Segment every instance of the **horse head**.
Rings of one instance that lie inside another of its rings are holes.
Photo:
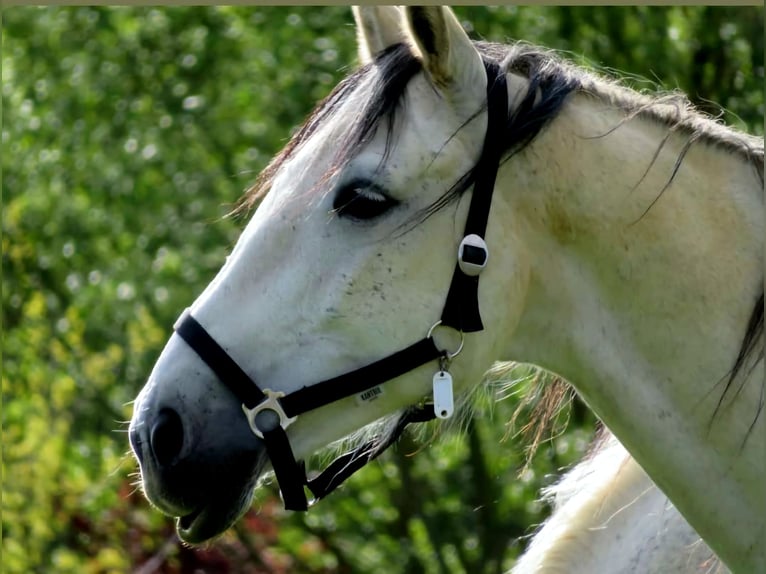
[[[494,201],[485,232],[466,243],[462,232],[471,204],[465,191],[475,182],[488,130],[488,89],[502,76],[495,98],[505,111],[508,88],[498,67],[493,76],[450,10],[438,8],[369,7],[356,10],[361,67],[334,90],[267,170],[260,192],[267,192],[220,272],[190,308],[187,319],[169,340],[137,400],[129,437],[140,464],[145,494],[162,512],[179,517],[179,533],[185,541],[198,542],[222,532],[248,507],[257,478],[281,455],[274,452],[287,447],[290,472],[310,453],[378,419],[419,402],[434,389],[434,374],[449,371],[458,392],[481,374],[502,351],[497,334],[511,329],[524,295],[523,256],[493,252],[489,258],[484,245],[508,243],[507,228],[493,222],[510,216],[502,200]],[[391,371],[372,393],[353,393],[326,404],[321,395],[294,418],[278,412],[280,400],[330,380],[313,395],[332,394],[339,374],[352,381],[380,371],[379,359],[388,357]],[[241,398],[221,383],[227,368],[218,369],[193,349],[195,336],[205,337],[235,370],[273,398],[245,417]],[[456,300],[449,309],[457,318],[440,323],[453,274],[473,287],[475,302]],[[267,455],[256,417],[276,416],[282,435]],[[486,329],[468,334],[464,346],[460,331],[478,331],[461,325],[461,309],[472,305],[487,310],[478,320]],[[475,272],[455,268],[460,245],[466,254],[480,252],[481,289]],[[402,373],[399,351],[420,342],[425,354]],[[493,121],[502,130],[508,114],[502,111]]]

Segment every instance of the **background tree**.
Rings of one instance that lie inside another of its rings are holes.
[[[143,384],[178,315],[213,278],[246,222],[225,217],[238,197],[316,103],[356,64],[354,30],[348,8],[275,8],[249,7],[97,8],[14,7],[3,11],[2,85],[3,251],[3,569],[8,572],[109,572],[408,573],[499,572],[511,566],[533,525],[544,519],[547,509],[536,501],[537,491],[558,469],[578,459],[591,437],[594,420],[581,406],[571,409],[568,430],[540,451],[528,470],[516,477],[524,462],[523,447],[506,426],[517,399],[494,400],[498,385],[476,400],[477,416],[459,432],[405,438],[402,444],[306,515],[284,513],[272,484],[236,528],[205,549],[185,549],[175,539],[171,522],[149,507],[136,488],[125,432],[133,398]],[[495,40],[521,39],[561,50],[578,63],[629,72],[624,81],[640,90],[682,88],[702,108],[717,116],[723,104],[727,123],[763,134],[763,7],[524,7],[460,8],[455,10],[473,37]]]

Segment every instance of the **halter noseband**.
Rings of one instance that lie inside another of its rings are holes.
[[[242,407],[253,433],[263,441],[278,481],[285,507],[290,510],[308,510],[304,485],[315,495],[312,503],[324,498],[350,476],[396,441],[408,424],[449,417],[452,413],[452,380],[446,369],[448,363],[462,348],[462,333],[483,330],[478,301],[479,274],[487,264],[488,250],[484,240],[494,186],[502,151],[501,141],[508,114],[506,76],[495,62],[486,62],[488,122],[481,156],[474,169],[475,181],[464,233],[458,252],[458,258],[441,318],[428,332],[425,338],[385,358],[350,372],[300,389],[289,394],[259,387],[206,331],[186,309],[174,326],[175,330],[242,403]],[[295,459],[285,429],[300,415],[347,397],[373,390],[379,385],[439,358],[439,369],[433,379],[433,402],[409,407],[400,416],[392,432],[385,438],[376,437],[336,459],[316,477],[308,479],[303,462]],[[438,325],[454,328],[461,334],[460,350],[450,353],[437,347],[431,334]]]

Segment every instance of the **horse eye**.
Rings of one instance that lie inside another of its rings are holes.
[[[383,214],[399,202],[389,197],[375,185],[368,182],[354,182],[339,190],[333,202],[333,212],[342,217],[347,217],[358,220],[371,220]]]

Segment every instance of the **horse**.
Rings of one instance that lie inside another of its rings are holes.
[[[196,544],[222,533],[249,507],[258,478],[272,468],[287,508],[306,510],[306,486],[318,500],[393,442],[407,425],[453,415],[456,399],[476,385],[497,358],[534,364],[567,380],[608,429],[586,458],[546,493],[555,508],[514,568],[514,572],[766,572],[766,520],[763,337],[764,141],[727,127],[694,110],[682,95],[646,96],[563,61],[550,52],[524,44],[502,45],[470,40],[448,7],[355,7],[360,65],[324,99],[243,197],[242,210],[258,206],[219,273],[180,319],[135,403],[129,434],[147,498],[161,511],[177,518],[178,535]],[[371,438],[309,480],[302,461],[316,450],[380,419],[387,420]]]

